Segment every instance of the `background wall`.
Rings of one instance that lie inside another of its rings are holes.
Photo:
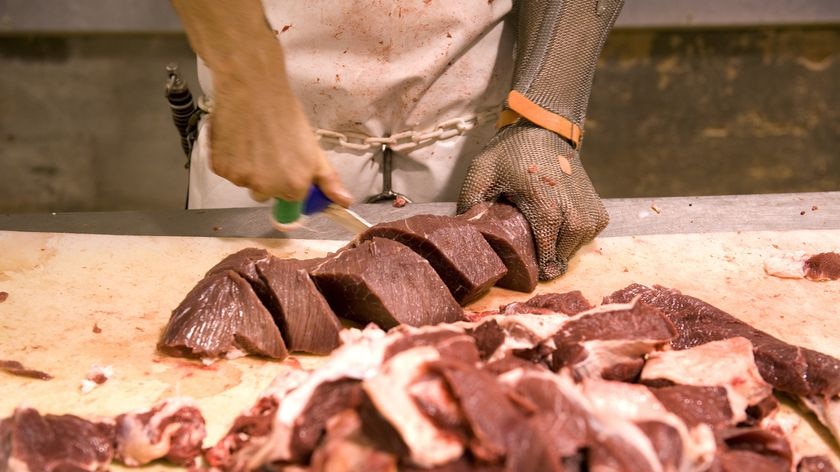
[[[596,72],[582,156],[598,191],[605,197],[694,195],[840,190],[840,31],[840,3],[835,0],[702,2],[628,0],[617,27],[608,41]],[[176,61],[196,93],[195,59],[166,0],[114,1],[0,0],[0,212],[161,209],[183,207],[187,180],[184,157],[164,99],[165,65]]]

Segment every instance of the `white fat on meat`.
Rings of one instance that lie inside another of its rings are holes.
[[[709,342],[689,349],[681,350],[655,352],[650,354],[641,373],[641,381],[663,379],[682,385],[725,387],[733,415],[733,421],[740,422],[747,418],[746,409],[772,394],[772,386],[763,380],[755,363],[752,343],[747,339],[740,336],[727,339]]]
[[[597,418],[592,427],[602,434],[611,434],[620,436],[622,440],[632,443],[652,462],[657,465],[650,470],[664,470],[648,437],[634,423],[651,421],[659,422],[674,428],[680,436],[682,447],[681,462],[677,471],[706,470],[713,462],[716,450],[714,434],[708,425],[701,424],[689,429],[681,419],[666,409],[646,386],[621,382],[592,379],[584,379],[580,386],[582,394],[590,402],[592,415]]]
[[[117,445],[116,450],[116,457],[126,465],[133,467],[143,465],[167,455],[172,445],[173,434],[185,425],[179,422],[171,423],[161,430],[160,426],[162,421],[174,415],[183,408],[198,408],[194,400],[188,397],[171,397],[162,401],[163,406],[145,423],[137,418],[150,410],[139,410],[123,415],[116,426]],[[199,427],[188,429],[190,437],[188,442],[192,444],[201,444],[207,434],[202,423]],[[151,442],[154,436],[159,436],[159,442]],[[152,409],[160,408],[159,404]]]
[[[781,278],[792,278],[797,279],[804,278],[805,274],[805,262],[811,256],[803,251],[796,251],[796,252],[768,257],[764,262],[764,271],[769,275]]]
[[[279,407],[274,417],[271,433],[259,441],[255,441],[237,454],[237,462],[244,459],[241,470],[254,470],[264,464],[276,461],[287,461],[292,459],[292,440],[296,421],[301,416],[317,388],[323,384],[344,379],[352,379],[363,380],[376,375],[381,365],[385,350],[390,342],[385,332],[376,327],[370,326],[362,330],[352,329],[342,337],[344,344],[332,352],[323,365],[317,369],[295,378],[290,387],[284,379],[278,379],[277,384],[282,387],[283,392],[274,392],[280,401]]]
[[[830,398],[820,397],[800,397],[805,406],[813,412],[821,422],[828,427],[835,439],[840,440],[840,396],[835,396]]]
[[[662,340],[640,340],[596,340],[586,341],[581,343],[587,354],[585,359],[571,366],[574,373],[580,378],[601,378],[604,370],[613,366],[638,360],[643,356],[654,351],[656,347],[662,344]]]
[[[445,464],[457,460],[463,453],[465,447],[456,434],[439,428],[415,403],[416,389],[426,386],[433,387],[433,383],[417,383],[426,373],[426,365],[441,358],[436,348],[423,346],[410,349],[402,352],[389,359],[382,367],[380,373],[364,382],[363,388],[377,410],[399,433],[409,450],[410,461],[421,467],[428,468]],[[435,398],[434,391],[421,393],[425,399]],[[416,387],[413,395],[412,386]]]

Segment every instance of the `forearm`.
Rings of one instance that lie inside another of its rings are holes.
[[[244,73],[258,75],[262,73],[270,74],[276,77],[285,77],[285,69],[282,49],[265,18],[260,0],[237,0],[236,2],[219,0],[172,0],[173,5],[183,24],[192,48],[207,64],[215,75],[226,74],[240,75]]]

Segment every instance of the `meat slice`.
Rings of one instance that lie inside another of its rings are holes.
[[[417,347],[399,353],[383,364],[379,373],[364,382],[364,389],[377,413],[388,422],[392,429],[400,436],[403,448],[407,449],[407,456],[411,463],[427,468],[449,463],[459,458],[464,450],[464,442],[460,436],[447,429],[439,428],[435,423],[419,406],[410,388],[418,382],[427,372],[428,364],[439,359],[438,351],[430,347]],[[422,396],[428,399],[432,396]]]
[[[247,353],[279,359],[285,358],[288,354],[285,344],[270,314],[259,299],[249,283],[235,271],[227,270],[207,276],[196,285],[173,312],[158,344],[159,350],[172,356],[209,358],[234,357]]]
[[[739,336],[747,339],[752,343],[755,361],[763,378],[779,390],[803,397],[832,397],[840,394],[840,360],[819,352],[789,344],[753,327],[729,314],[701,300],[664,287],[650,288],[636,283],[607,297],[604,302],[627,302],[638,296],[642,302],[660,308],[668,319],[676,326],[678,333],[671,343],[673,349],[685,349],[712,341],[727,339]]]
[[[579,290],[560,293],[549,293],[537,295],[524,302],[513,302],[503,306],[499,310],[501,314],[509,315],[512,314],[536,314],[551,313],[555,314],[560,313],[568,315],[575,315],[594,308]]]
[[[195,460],[202,452],[202,443],[206,435],[204,419],[196,404],[190,398],[176,397],[163,400],[150,409],[122,414],[116,417],[116,459],[129,466],[142,466],[156,459],[165,458],[174,463],[185,466],[193,465]]]
[[[428,262],[404,245],[387,239],[374,238],[355,247],[342,250],[315,267],[310,273],[316,285],[338,316],[363,323],[375,323],[386,330],[400,324],[416,326],[458,321],[462,318],[462,310]]]
[[[342,327],[339,320],[317,288],[304,268],[312,262],[272,257],[259,260],[255,265],[255,270],[266,289],[264,300],[272,313],[288,350],[292,352],[305,352],[315,354],[328,354],[340,344],[339,333]]]
[[[737,337],[724,340],[711,342],[685,350],[655,352],[650,354],[641,374],[641,382],[667,380],[679,385],[708,386],[724,387],[728,393],[729,402],[736,421],[744,421],[747,417],[747,406],[756,405],[772,394],[772,387],[762,378],[754,361],[751,344],[746,338]]]
[[[495,286],[528,293],[533,291],[537,284],[539,277],[535,246],[530,225],[525,217],[515,206],[501,202],[490,203],[484,202],[475,205],[458,217],[464,219],[477,228],[499,257],[507,269],[507,274],[497,282]]]
[[[482,295],[506,274],[507,270],[501,260],[476,228],[465,221],[450,217],[435,215],[418,215],[407,219],[377,224],[358,236],[358,241],[366,241],[377,237],[389,239],[404,244],[428,261],[444,282],[459,303],[466,304]]]
[[[758,470],[770,472],[783,472],[793,470],[793,453],[789,440],[780,433],[768,429],[756,428],[733,428],[721,433],[722,445],[717,458],[722,470],[734,472],[748,470]]]
[[[716,448],[715,438],[710,427],[704,424],[689,427],[660,403],[650,389],[642,385],[594,379],[584,379],[581,384],[581,392],[591,405],[591,410],[596,429],[603,434],[590,450],[590,470],[612,470],[610,464],[618,464],[621,470],[658,470],[657,463],[665,470],[707,470],[714,459]]]
[[[458,401],[465,421],[468,425],[470,434],[469,448],[473,455],[480,460],[492,463],[503,459],[517,436],[515,432],[519,424],[524,421],[525,416],[515,405],[508,396],[505,390],[492,374],[479,370],[476,366],[450,359],[442,359],[429,365],[429,370],[443,376],[452,394]]]
[[[310,467],[310,472],[352,472],[356,471],[375,472],[397,472],[397,458],[390,454],[376,449],[371,441],[364,434],[361,429],[362,423],[357,413],[352,410],[345,410],[329,419],[326,426],[326,434],[322,445],[313,452]]]
[[[730,405],[727,390],[723,387],[713,387],[682,385],[675,385],[652,389],[651,391],[667,410],[676,415],[688,426],[692,427],[702,424],[706,424],[716,430],[735,425],[734,417]]]
[[[631,381],[635,379],[644,363],[644,356],[669,342],[676,333],[672,324],[656,309],[642,304],[632,302],[628,304],[608,304],[580,314],[567,320],[553,337],[555,349],[552,354],[551,365],[554,371],[569,366],[577,377],[604,378],[614,380]]]
[[[13,415],[0,421],[0,470],[20,472],[107,471],[114,454],[114,424],[109,421],[97,422],[88,420],[72,415],[41,415],[36,409],[22,407],[16,409]]]

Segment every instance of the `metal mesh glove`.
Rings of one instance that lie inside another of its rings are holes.
[[[607,225],[608,216],[580,161],[578,152],[595,66],[604,42],[623,4],[623,0],[519,0],[518,5],[517,54],[513,89],[528,108],[513,107],[513,91],[506,106],[517,109],[503,116],[502,127],[486,148],[471,162],[458,203],[458,213],[464,212],[474,204],[503,197],[515,204],[530,222],[537,246],[541,280],[550,280],[565,273],[569,258],[583,245],[590,241]]]

